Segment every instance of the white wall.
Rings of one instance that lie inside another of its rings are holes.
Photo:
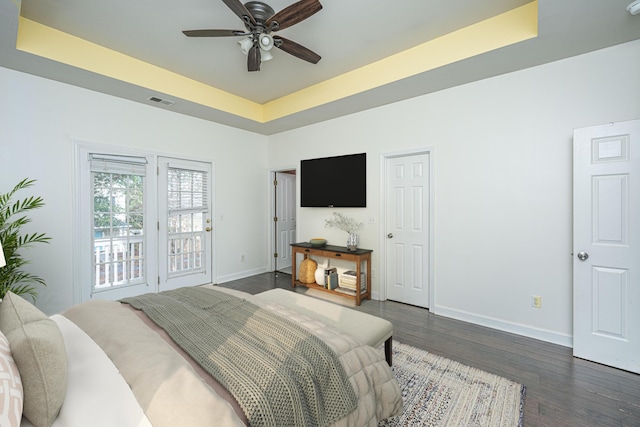
[[[364,224],[360,246],[374,249],[373,268],[380,269],[380,193],[379,158],[386,153],[432,146],[435,150],[435,251],[436,259],[434,312],[569,345],[572,332],[571,210],[572,130],[577,127],[640,118],[640,40],[582,56],[478,82],[269,137],[258,135],[9,70],[0,68],[0,192],[6,192],[25,176],[39,180],[31,193],[43,196],[47,205],[34,213],[30,230],[46,232],[53,241],[29,251],[30,271],[45,278],[49,285],[40,292],[38,306],[52,314],[73,304],[71,247],[72,189],[72,139],[156,151],[163,154],[212,161],[215,169],[216,273],[218,283],[267,269],[267,170],[291,167],[306,158],[361,152],[368,152],[368,208],[344,210],[364,222],[376,217],[376,224]],[[337,244],[344,245],[345,235],[341,231],[324,228],[324,220],[332,214],[330,209],[298,208],[298,241],[321,235]],[[542,295],[543,308],[538,310],[530,307],[530,295]],[[382,282],[373,278],[374,293],[378,293]]]
[[[348,209],[346,213],[366,223],[369,217],[380,218],[380,157],[386,153],[432,146],[435,151],[435,303],[431,308],[433,312],[571,346],[572,326],[572,136],[573,128],[640,118],[640,40],[608,49],[458,87],[269,137],[269,169],[297,164],[302,159],[360,152],[368,152],[368,208]],[[330,243],[344,245],[345,233],[324,228],[324,221],[334,209],[298,208],[298,241],[324,235]],[[367,224],[361,234],[361,247],[373,249],[373,267],[379,272],[382,229],[377,219],[375,225]],[[530,299],[533,294],[542,296],[542,309],[532,309]],[[380,292],[381,279],[373,277],[374,293]]]
[[[28,270],[45,278],[48,286],[40,291],[37,305],[48,313],[57,312],[73,305],[72,270],[72,241],[73,161],[72,140],[128,147],[172,156],[213,162],[215,174],[215,273],[219,281],[243,275],[247,272],[266,271],[267,261],[265,218],[266,196],[264,186],[267,152],[267,137],[94,92],[6,69],[0,67],[0,193],[5,193],[26,176],[38,180],[35,186],[19,195],[23,197],[31,194],[43,196],[46,206],[32,213],[33,222],[28,230],[44,232],[52,238],[51,244],[35,246],[23,255],[32,261]],[[240,254],[245,254],[245,262],[240,264]]]

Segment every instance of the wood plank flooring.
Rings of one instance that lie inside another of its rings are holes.
[[[587,427],[591,426],[640,427],[640,375],[630,373],[572,357],[572,349],[541,341],[431,314],[428,310],[395,302],[367,300],[355,309],[387,319],[394,324],[394,339],[399,341],[457,361],[510,379],[526,385],[524,426],[559,427],[564,426]],[[282,288],[295,291],[291,286],[291,276],[283,273],[266,273],[219,285],[253,294],[275,288]]]

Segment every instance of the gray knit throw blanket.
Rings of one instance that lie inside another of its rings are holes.
[[[342,418],[355,409],[357,402],[356,395],[336,355],[323,341],[295,323],[245,300],[216,290],[189,287],[170,291],[127,298],[121,301],[141,310],[168,333],[170,337],[233,395],[248,418],[250,426],[284,427],[289,426],[326,426]]]

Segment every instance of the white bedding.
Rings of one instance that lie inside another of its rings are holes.
[[[64,338],[68,361],[68,377],[66,397],[58,417],[52,427],[152,427],[150,423],[127,384],[111,361],[97,344],[84,332],[72,322],[60,315],[55,315],[50,317],[58,325]],[[31,423],[24,417],[20,426],[32,427]]]
[[[71,308],[61,315],[50,316],[61,331],[67,356],[68,374],[65,400],[53,427],[167,427],[208,425],[225,426],[245,426],[242,413],[237,413],[234,405],[192,367],[191,363],[139,317],[129,306],[114,302],[95,300]],[[398,414],[402,409],[402,399],[398,385],[381,352],[357,342],[352,338],[318,321],[276,304],[262,301],[249,294],[243,294],[244,298],[299,324],[325,341],[336,353],[358,397],[358,406],[351,413],[334,423],[331,427],[376,427],[381,419]],[[34,427],[24,417],[21,426]]]

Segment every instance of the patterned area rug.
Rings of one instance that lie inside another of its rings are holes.
[[[524,404],[525,386],[487,372],[482,371],[401,343],[393,342],[393,370],[402,391],[404,403],[404,409],[401,415],[382,421],[378,427],[419,426],[459,427],[466,426],[522,426],[522,419]]]

